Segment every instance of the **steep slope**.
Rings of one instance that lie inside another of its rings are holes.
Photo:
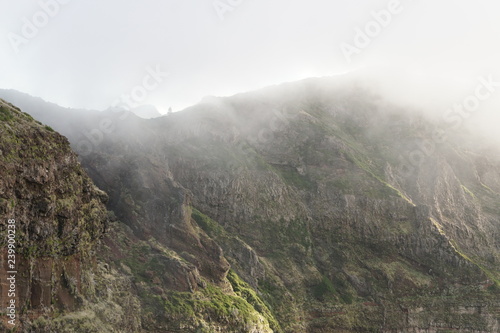
[[[93,126],[84,121],[80,130],[65,133],[83,156],[82,162],[95,182],[110,194],[108,207],[130,228],[128,238],[137,238],[138,255],[117,249],[111,261],[128,268],[148,296],[140,302],[153,303],[156,298],[145,301],[156,289],[166,311],[154,325],[172,330],[196,331],[196,320],[190,319],[202,306],[194,299],[231,288],[263,316],[275,331],[301,332],[496,332],[500,328],[499,272],[500,250],[500,155],[498,149],[475,143],[473,134],[450,132],[445,143],[429,142],[436,124],[415,113],[406,112],[361,89],[348,87],[335,78],[305,81],[223,99],[212,99],[185,111],[162,118],[148,121],[112,113],[94,114]],[[181,271],[171,264],[158,266],[151,256],[138,254],[165,251],[185,265]],[[202,316],[206,331],[215,330],[210,324],[228,316],[221,311],[217,317],[208,312]],[[420,163],[409,163],[413,152],[421,152]],[[239,328],[229,325],[227,331],[251,331],[251,327]],[[109,240],[109,250],[121,248],[114,240]],[[243,289],[237,274],[248,283]],[[82,116],[76,113],[74,127]],[[110,130],[103,132],[103,121]]]
[[[120,275],[105,263],[95,258],[108,225],[108,214],[105,207],[108,196],[96,187],[79,163],[76,154],[71,150],[67,139],[7,102],[0,100],[0,231],[1,235],[0,278],[0,300],[1,308],[0,331],[8,332],[134,332],[139,326],[138,301],[129,278]]]
[[[0,194],[1,240],[0,245],[2,253],[0,264],[2,310],[13,300],[17,309],[16,327],[34,318],[57,311],[74,311],[92,287],[91,276],[94,270],[95,250],[96,243],[103,234],[106,226],[107,216],[104,204],[107,200],[107,195],[96,187],[78,163],[76,154],[71,151],[67,139],[56,133],[49,127],[36,122],[27,114],[0,99]],[[15,264],[7,269],[8,250],[7,243],[7,233],[10,229],[16,256]],[[12,277],[7,271],[17,271],[15,283],[7,283],[7,277]],[[3,315],[1,323],[11,329],[12,325],[5,322],[10,319]],[[16,286],[14,294],[10,295],[12,284]]]
[[[12,105],[0,100],[0,210],[2,239],[1,276],[2,329],[15,331],[58,332],[165,332],[165,322],[170,322],[168,330],[194,330],[203,327],[208,330],[268,332],[272,317],[263,302],[232,272],[219,247],[192,223],[188,193],[172,181],[158,187],[162,193],[171,195],[171,202],[159,207],[168,210],[172,233],[176,234],[177,250],[185,249],[204,262],[199,269],[156,241],[148,238],[157,230],[145,230],[135,235],[114,217],[108,226],[108,215],[104,206],[109,197],[93,184],[81,167],[66,138],[38,122]],[[9,262],[7,236],[8,230],[15,230],[16,262],[7,270]],[[15,282],[7,279],[13,270],[17,271]],[[179,310],[186,311],[190,314],[177,319]],[[8,308],[14,300],[15,311]],[[167,297],[162,288],[171,292]],[[255,310],[255,305],[264,315]],[[134,171],[123,169],[129,174]]]

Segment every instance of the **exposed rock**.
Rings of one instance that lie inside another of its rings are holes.
[[[107,222],[107,213],[104,205],[107,200],[107,195],[95,187],[78,162],[77,156],[71,151],[68,140],[48,127],[35,122],[31,117],[0,99],[0,109],[10,117],[0,122],[0,148],[3,153],[0,159],[1,180],[0,185],[0,202],[2,207],[0,215],[1,250],[0,265],[0,282],[1,306],[4,310],[11,299],[15,300],[17,315],[16,323],[19,325],[28,318],[33,319],[43,314],[55,311],[74,311],[82,302],[83,298],[89,295],[88,291],[92,286],[92,282],[87,279],[89,273],[94,272],[95,260],[95,246],[104,233]],[[16,261],[15,268],[8,271],[17,271],[15,297],[9,297],[9,288],[7,268],[7,232],[9,219],[15,219],[15,231]],[[6,316],[1,317],[2,323],[8,327]]]
[[[432,137],[433,123],[420,116],[397,109],[362,91],[346,89],[333,80],[317,79],[205,103],[151,122],[105,113],[76,121],[62,120],[68,127],[53,122],[82,154],[82,163],[96,184],[110,195],[108,207],[118,215],[105,239],[101,258],[121,275],[126,276],[137,291],[142,313],[141,329],[148,331],[301,332],[494,332],[499,330],[500,236],[500,154],[497,148],[468,144],[473,135],[450,133],[448,142],[435,146],[416,167],[408,161],[408,155],[420,147],[423,139]],[[105,135],[90,151],[83,151],[85,135],[73,130],[79,123],[83,131],[92,131],[104,117],[113,121],[114,131]],[[50,203],[37,202],[41,214],[52,212]],[[44,179],[40,176],[29,180],[35,185]]]

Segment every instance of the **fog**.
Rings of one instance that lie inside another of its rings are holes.
[[[457,103],[474,102],[468,98],[484,80],[490,80],[490,87],[480,88],[483,96],[474,111],[461,115],[469,126],[479,123],[486,127],[492,127],[498,119],[500,80],[500,44],[495,42],[500,32],[500,23],[496,17],[500,5],[492,1],[445,0],[440,2],[403,0],[347,2],[343,1],[233,0],[186,2],[172,0],[158,1],[100,1],[42,0],[31,2],[15,2],[0,0],[0,33],[5,37],[0,40],[0,88],[19,90],[66,107],[103,110],[116,105],[135,107],[153,104],[163,115],[170,109],[178,111],[197,103],[205,96],[226,96],[267,86],[312,77],[343,75],[355,75],[383,95],[410,108],[425,110],[434,117],[452,117],[449,110]]]

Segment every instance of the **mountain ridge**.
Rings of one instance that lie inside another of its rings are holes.
[[[216,323],[208,304],[188,305],[196,295],[216,297],[208,283],[223,292],[240,290],[233,274],[240,276],[256,294],[246,300],[271,324],[272,331],[299,332],[319,332],[335,330],[341,332],[438,332],[449,330],[464,332],[490,332],[499,329],[498,296],[500,249],[499,207],[500,179],[498,153],[493,148],[475,144],[470,133],[452,133],[417,165],[406,171],[407,157],[429,136],[434,125],[424,116],[404,110],[367,91],[336,81],[331,85],[312,80],[205,102],[166,117],[146,122],[133,117],[121,120],[118,114],[96,114],[90,119],[81,114],[70,121],[59,111],[59,118],[73,125],[65,127],[48,118],[42,120],[67,135],[77,151],[82,140],[90,140],[87,133],[95,133],[103,119],[110,119],[114,130],[101,135],[91,151],[81,155],[82,163],[96,184],[110,195],[108,207],[131,232],[128,237],[137,237],[148,254],[156,247],[166,248],[193,273],[191,283],[177,285],[172,263],[162,267],[163,277],[174,276],[173,280],[160,280],[157,291],[167,299],[155,305],[169,310],[160,321],[145,320],[141,327],[194,330],[199,326],[214,331]],[[159,277],[159,273],[127,259],[106,259],[124,273],[123,263],[137,279],[134,283],[147,295],[156,293],[149,281]],[[169,299],[178,299],[182,306],[169,315],[173,309]],[[201,307],[203,315],[194,317],[190,309]],[[239,331],[230,325],[225,330]]]

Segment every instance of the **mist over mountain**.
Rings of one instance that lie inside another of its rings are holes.
[[[467,86],[465,96],[450,88],[446,98],[416,104],[410,96],[415,90],[388,83],[398,89],[391,94],[375,77],[338,76],[306,79],[227,97],[210,97],[185,110],[154,119],[143,119],[128,111],[95,111],[66,109],[19,92],[0,90],[0,96],[67,137],[92,181],[109,196],[107,207],[111,221],[95,255],[99,270],[92,274],[110,281],[106,304],[101,298],[77,290],[72,292],[76,298],[87,299],[81,308],[63,308],[64,317],[56,320],[45,303],[43,316],[37,307],[28,305],[29,320],[25,325],[43,332],[87,326],[89,332],[100,331],[93,323],[96,315],[110,332],[218,332],[497,332],[500,326],[500,150],[493,136],[484,133],[484,120],[462,112],[475,95],[486,96],[496,86],[486,77]],[[112,304],[112,317],[101,316],[98,309]],[[454,101],[467,104],[463,109],[453,109]],[[17,131],[18,125],[11,121],[4,124]],[[480,110],[490,113],[487,100]],[[72,312],[78,313],[78,326]]]
[[[401,333],[500,333],[500,44],[496,42],[500,34],[499,3],[489,0],[361,0],[185,1],[131,0],[81,1],[59,0],[15,1],[0,0],[0,171],[0,333]]]
[[[156,118],[162,116],[161,114],[155,106],[151,105],[144,105],[142,106],[136,107],[130,110],[133,113],[139,117],[146,119]]]

